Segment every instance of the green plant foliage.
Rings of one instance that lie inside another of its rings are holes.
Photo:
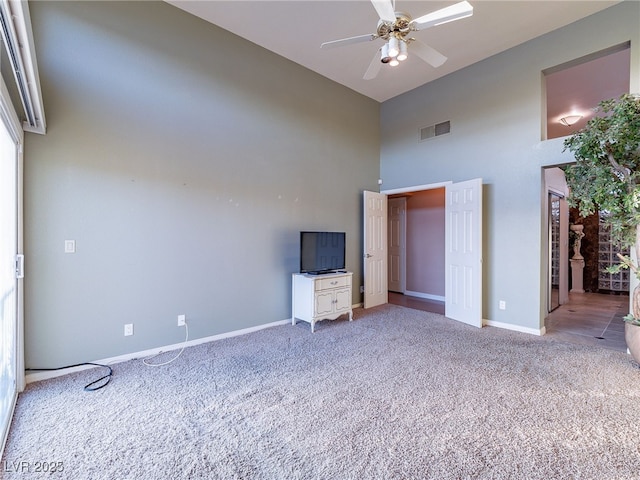
[[[571,191],[569,199],[570,205],[578,207],[582,216],[586,216],[595,213],[599,210],[607,212],[606,221],[610,225],[613,242],[624,248],[632,247],[636,242],[636,227],[640,222],[640,94],[626,94],[617,99],[606,100],[600,103],[596,110],[596,116],[590,120],[584,128],[564,140],[564,149],[572,152],[577,162],[565,168],[567,183]]]
[[[565,140],[563,146],[574,154],[576,163],[565,168],[565,175],[570,191],[569,204],[578,207],[583,217],[601,211],[607,212],[601,219],[609,225],[613,241],[624,249],[636,246],[636,252],[640,246],[640,230],[636,228],[640,223],[640,94],[626,94],[617,99],[602,101],[596,110],[596,116],[587,122],[586,126]],[[632,312],[623,319],[628,322],[640,326],[640,295],[636,295],[640,286],[635,287],[633,298]],[[610,268],[609,272],[618,272],[622,269],[631,269],[640,280],[640,270],[628,256],[619,255],[620,264]]]

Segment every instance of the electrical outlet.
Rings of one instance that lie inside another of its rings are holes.
[[[182,314],[180,315],[178,315],[178,323],[177,321],[178,326],[185,326],[186,322],[186,315]]]
[[[64,243],[64,249],[65,253],[75,253],[76,249],[76,245],[75,240],[65,240]]]
[[[499,309],[502,310],[506,310],[506,301],[502,300],[500,301],[499,302]]]
[[[364,291],[364,286],[360,286],[360,292],[361,294],[364,293],[365,289]]]
[[[124,327],[124,336],[130,336],[134,334],[133,324],[125,324]]]

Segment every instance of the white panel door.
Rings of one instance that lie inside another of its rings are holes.
[[[482,179],[474,179],[468,181],[446,185],[446,193],[445,212],[446,216],[445,237],[445,316],[478,327],[482,327]]]
[[[393,198],[388,200],[388,290],[394,292],[405,293],[406,263],[405,219],[406,205],[406,197]]]
[[[387,303],[388,299],[387,273],[387,195],[375,192],[365,191],[364,196],[364,309]]]

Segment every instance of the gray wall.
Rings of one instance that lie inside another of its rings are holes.
[[[479,177],[484,179],[484,282],[483,315],[488,320],[536,330],[542,326],[546,301],[545,280],[546,264],[544,234],[542,227],[542,166],[568,162],[572,159],[562,152],[562,139],[541,142],[543,114],[542,70],[600,50],[631,40],[631,90],[640,92],[640,63],[639,2],[624,2],[595,15],[550,33],[383,103],[381,110],[381,175],[386,190],[451,180],[456,181]],[[451,121],[451,134],[419,142],[419,128],[447,120]],[[497,308],[500,300],[507,301],[507,309],[502,311]]]
[[[361,191],[377,189],[379,170],[379,104],[162,2],[31,2],[30,7],[48,125],[47,136],[27,134],[25,147],[26,367],[51,367],[109,357],[181,342],[184,330],[177,328],[177,314],[187,314],[192,338],[199,338],[290,318],[291,273],[298,269],[299,230],[328,229],[348,232],[347,265],[354,273],[353,303],[360,302],[362,214]],[[77,240],[77,254],[64,254],[65,239]],[[135,323],[135,336],[123,337],[123,324]]]
[[[407,198],[406,215],[406,246],[407,250],[406,287],[408,291],[426,294],[444,298],[445,294],[445,262],[443,253],[445,246],[445,188],[437,188],[413,193]]]

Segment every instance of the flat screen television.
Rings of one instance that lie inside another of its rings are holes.
[[[345,232],[320,232],[302,231],[300,234],[300,272],[311,274],[323,274],[345,269]]]

